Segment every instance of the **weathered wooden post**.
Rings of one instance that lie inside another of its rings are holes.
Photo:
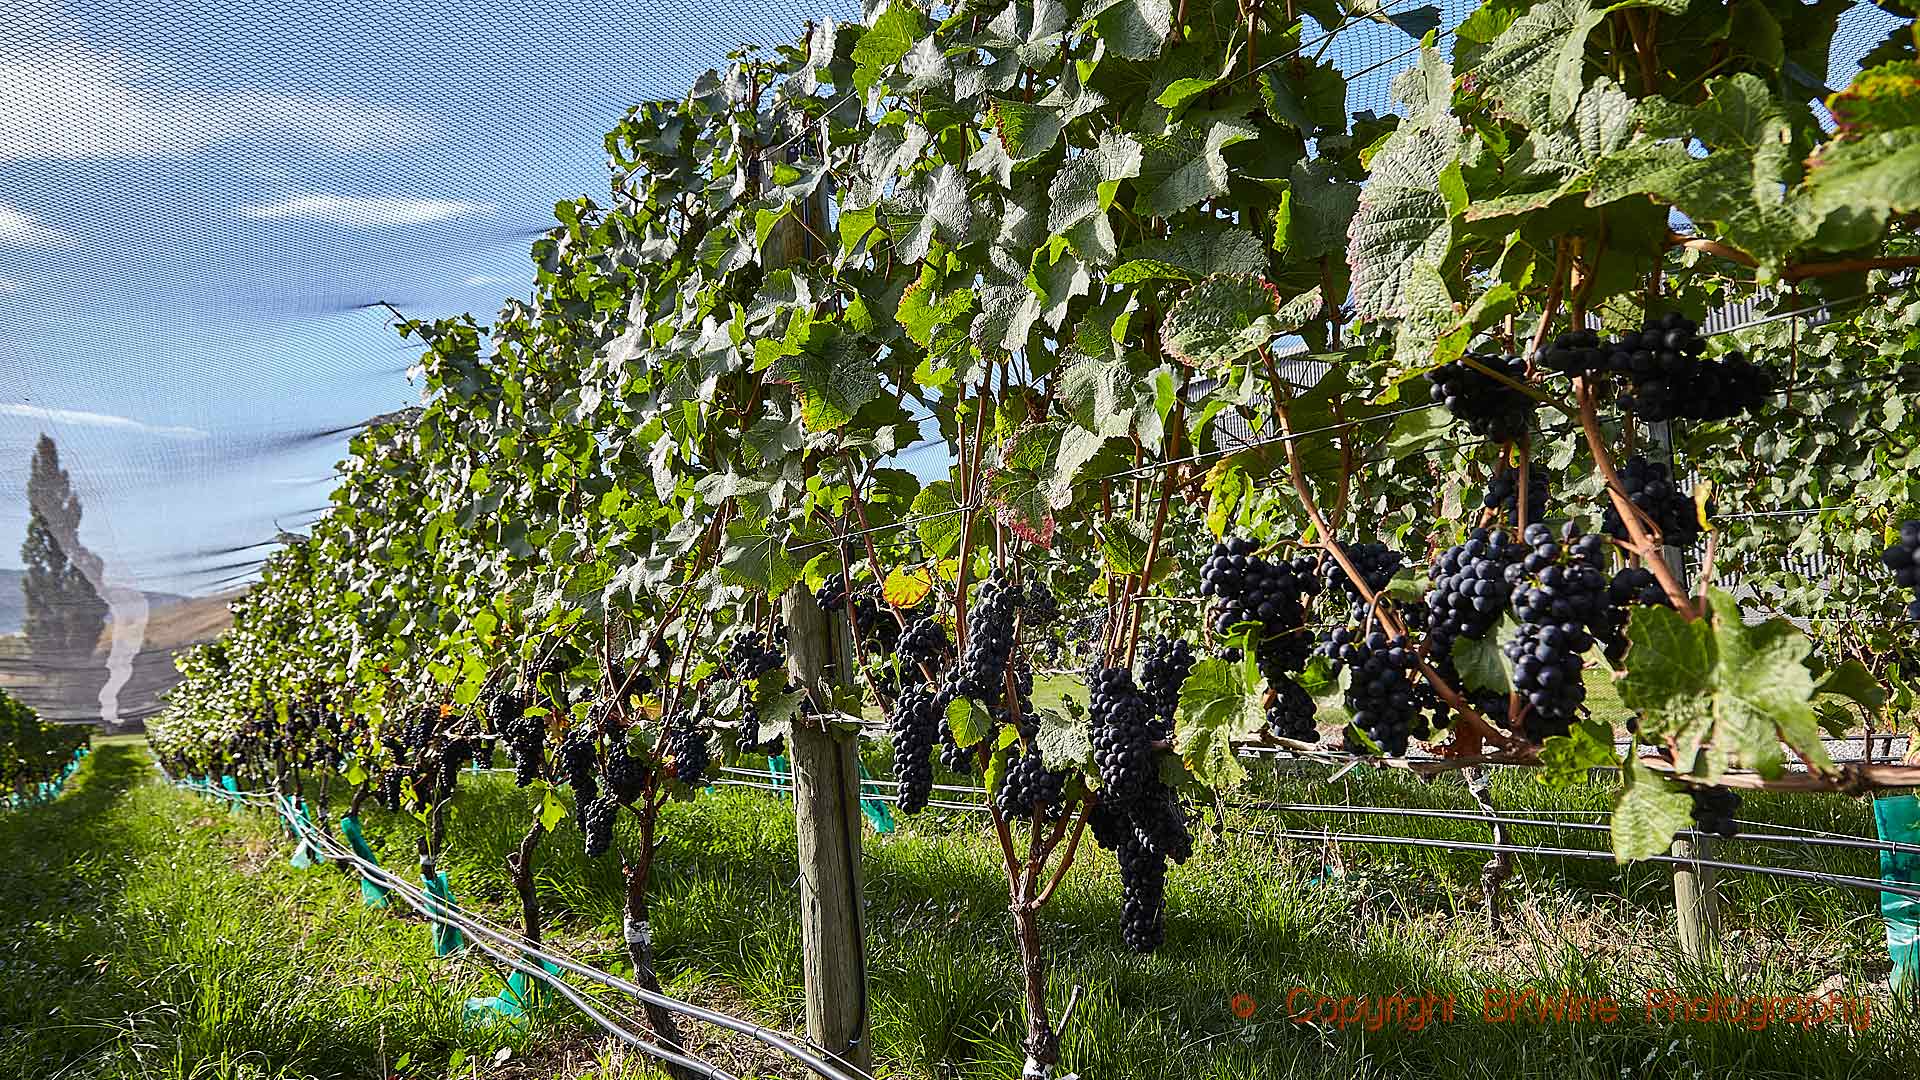
[[[1700,834],[1698,838],[1676,837],[1670,853],[1682,861],[1675,864],[1673,879],[1678,942],[1684,955],[1699,964],[1713,963],[1718,954],[1720,920],[1715,869],[1693,860],[1711,859],[1713,851],[1712,839]],[[1680,477],[1672,456],[1673,433],[1670,423],[1648,424],[1649,459],[1666,463],[1677,487]],[[1662,556],[1683,586],[1689,583],[1684,550],[1670,544],[1663,547]]]
[[[830,723],[834,686],[848,682],[846,652],[834,649],[840,636],[803,584],[789,589],[783,600],[790,674],[795,684],[810,693],[810,706],[794,720],[789,735],[797,828],[806,1025],[810,1040],[861,1072],[871,1069],[870,1027],[865,961],[858,762],[855,733],[834,730]]]

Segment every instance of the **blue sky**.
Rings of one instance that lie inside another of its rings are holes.
[[[153,591],[204,592],[234,572],[210,570],[235,558],[193,553],[260,541],[323,502],[342,439],[278,449],[284,436],[347,424],[415,400],[403,372],[413,354],[370,303],[388,299],[412,317],[471,312],[483,320],[530,281],[526,247],[561,198],[607,190],[601,135],[631,102],[677,94],[739,41],[786,42],[808,17],[856,17],[857,3],[724,3],[486,0],[458,5],[327,0],[221,7],[156,0],[105,3],[10,0],[0,32],[0,490],[22,492],[31,444],[43,429],[56,437],[88,510],[83,536],[119,577]],[[1400,50],[1409,40],[1390,28],[1370,27],[1340,37],[1326,56],[1351,72]],[[16,566],[26,515],[22,498],[0,498],[0,566]],[[1353,87],[1349,107],[1385,110],[1385,85],[1405,60],[1372,73]],[[1468,0],[1446,0],[1448,26],[1472,8]]]

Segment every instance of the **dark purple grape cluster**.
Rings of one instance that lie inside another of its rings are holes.
[[[885,598],[881,586],[875,582],[860,588],[852,597],[851,604],[854,632],[862,641],[869,642],[881,653],[892,653],[895,649],[903,630],[900,618]]]
[[[1090,734],[1104,800],[1123,804],[1143,794],[1157,777],[1153,746],[1155,735],[1151,705],[1135,685],[1130,669],[1110,668],[1102,670],[1090,685]]]
[[[489,701],[487,711],[492,732],[505,744],[507,754],[515,769],[515,783],[524,788],[541,776],[544,768],[544,750],[546,731],[544,717],[526,715],[524,698],[512,691],[503,689]]]
[[[1049,584],[1038,576],[1027,581],[1027,587],[1020,606],[1023,624],[1037,628],[1049,626],[1057,622],[1060,616],[1060,610],[1058,598]]]
[[[1068,777],[1067,770],[1047,770],[1038,748],[1029,748],[1015,757],[1006,770],[995,798],[997,807],[1002,815],[1011,819],[1027,819],[1038,813],[1043,820],[1055,820],[1063,808],[1063,797]]]
[[[1269,729],[1275,736],[1302,742],[1317,742],[1319,735],[1316,724],[1316,705],[1310,694],[1292,677],[1284,677],[1269,684],[1268,689],[1273,696],[1266,705],[1265,720]]]
[[[1697,830],[1728,838],[1736,837],[1739,831],[1736,819],[1743,803],[1741,796],[1732,789],[1721,787],[1693,787],[1688,790],[1692,800],[1691,813]]]
[[[1236,536],[1216,545],[1201,567],[1201,595],[1217,598],[1210,617],[1213,633],[1224,637],[1243,623],[1257,623],[1260,628],[1257,658],[1263,672],[1271,679],[1303,669],[1311,642],[1303,628],[1310,599],[1320,588],[1315,562],[1310,556],[1284,562],[1271,561],[1257,554],[1257,545],[1250,539]]]
[[[1165,939],[1164,891],[1168,862],[1182,863],[1192,854],[1192,839],[1185,810],[1177,794],[1155,778],[1152,783],[1130,799],[1116,800],[1105,790],[1088,814],[1088,827],[1099,847],[1115,852],[1122,882],[1121,938],[1129,949],[1142,953],[1154,951]]]
[[[576,814],[583,829],[585,809],[599,794],[596,764],[598,756],[593,735],[583,728],[571,730],[557,749],[556,761],[560,774],[574,793]]]
[[[1416,665],[1415,653],[1404,636],[1391,637],[1378,629],[1362,635],[1357,630],[1343,627],[1333,630],[1319,651],[1337,665],[1350,668],[1350,681],[1344,698],[1354,725],[1382,751],[1393,756],[1405,755],[1418,706],[1409,673]]]
[[[1452,414],[1476,434],[1496,442],[1508,442],[1524,437],[1531,428],[1533,416],[1541,404],[1538,399],[1520,390],[1515,384],[1525,385],[1527,381],[1526,363],[1522,358],[1472,354],[1470,358],[1478,367],[1460,359],[1433,369],[1425,375],[1435,394]]]
[[[1377,595],[1388,586],[1405,561],[1401,553],[1382,543],[1364,542],[1344,546],[1344,552],[1364,581],[1368,590]],[[1350,599],[1357,603],[1364,603],[1364,598],[1359,588],[1336,560],[1329,558],[1319,564],[1319,572],[1328,590],[1343,589]]]
[[[1156,738],[1168,738],[1172,736],[1179,700],[1179,691],[1194,666],[1195,658],[1191,645],[1185,638],[1163,635],[1151,641],[1145,649],[1139,686],[1148,702],[1155,720]]]
[[[689,715],[682,713],[670,719],[666,726],[667,753],[676,777],[681,783],[691,786],[701,783],[711,763],[711,750],[707,731]]]
[[[936,618],[930,615],[920,617],[909,624],[899,641],[897,655],[903,669],[910,671],[917,667],[923,667],[930,672],[938,671],[954,651],[945,626]]]
[[[602,855],[611,849],[618,812],[621,804],[612,794],[608,793],[588,803],[581,811],[581,827],[585,837],[584,854],[590,858]]]
[[[1449,655],[1454,641],[1459,637],[1483,638],[1507,609],[1512,590],[1506,568],[1522,560],[1528,549],[1512,540],[1506,531],[1475,529],[1464,543],[1446,549],[1430,570],[1431,587],[1426,596],[1429,630],[1435,653]]]
[[[1663,544],[1687,548],[1700,537],[1699,513],[1691,496],[1679,488],[1666,464],[1650,461],[1636,454],[1628,459],[1617,469],[1622,486],[1630,501],[1659,527]],[[1629,538],[1628,530],[1618,511],[1609,500],[1604,513],[1603,531],[1621,541]]]
[[[957,686],[960,695],[988,704],[1003,701],[1005,694],[1005,676],[1012,654],[1016,634],[1020,591],[1002,571],[997,571],[977,587],[968,616],[968,632],[964,657],[958,670]]]
[[[606,752],[601,763],[606,792],[618,805],[630,805],[640,797],[645,786],[646,772],[644,764],[629,753],[624,737],[615,736],[610,738]]]
[[[814,593],[815,600],[819,607],[830,615],[843,612],[848,593],[849,584],[845,573],[836,573],[828,576]]]
[[[1519,522],[1518,469],[1502,469],[1489,479],[1487,490],[1483,498],[1483,507],[1505,515],[1510,522]],[[1528,470],[1527,495],[1527,517],[1530,522],[1541,520],[1546,516],[1548,500],[1550,496],[1549,483],[1545,470],[1531,466]]]
[[[1717,358],[1704,358],[1706,343],[1696,323],[1675,311],[1644,321],[1642,329],[1600,343],[1589,330],[1564,334],[1542,356],[1542,365],[1573,376],[1603,371],[1625,375],[1631,387],[1622,404],[1637,417],[1650,423],[1678,420],[1710,421],[1728,419],[1759,408],[1773,392],[1772,375],[1736,351]]]
[[[1558,541],[1546,525],[1530,525],[1524,538],[1531,551],[1507,571],[1514,586],[1512,605],[1522,625],[1504,650],[1514,666],[1514,686],[1525,702],[1521,724],[1527,739],[1536,743],[1568,731],[1585,698],[1582,655],[1594,644],[1597,635],[1612,633],[1613,615],[1608,604],[1610,580],[1602,570],[1606,557],[1606,540],[1595,534],[1582,535],[1572,523],[1566,524]]]
[[[1602,639],[1607,659],[1616,665],[1624,659],[1630,645],[1625,631],[1634,606],[1673,606],[1670,599],[1654,574],[1643,566],[1628,566],[1617,572],[1609,582],[1607,598],[1610,616],[1610,631]]]
[[[1144,954],[1153,952],[1165,941],[1165,890],[1168,862],[1129,837],[1120,843],[1115,852],[1122,884],[1121,934],[1124,945],[1133,952]]]
[[[1603,369],[1607,365],[1608,349],[1596,332],[1590,329],[1577,329],[1560,333],[1539,355],[1540,366],[1572,377]]]
[[[943,723],[940,728],[940,747],[939,754],[941,767],[952,773],[966,774],[973,769],[977,761],[977,756],[972,748],[960,746],[953,737],[950,729]]]
[[[1892,572],[1897,586],[1914,589],[1915,597],[1906,610],[1909,619],[1920,623],[1920,521],[1908,520],[1901,525],[1897,541],[1882,552],[1881,561]]]
[[[445,742],[434,761],[435,769],[435,782],[438,796],[443,798],[456,789],[460,770],[472,762],[478,745],[476,740],[458,736]]]
[[[724,676],[742,681],[751,681],[763,674],[783,667],[785,663],[784,643],[787,628],[782,624],[776,626],[770,635],[754,627],[742,631],[730,645],[724,657],[722,668]]]
[[[933,779],[932,754],[934,743],[941,731],[944,710],[938,704],[939,696],[928,687],[918,686],[907,689],[897,700],[888,718],[893,748],[893,774],[898,786],[899,807],[903,812],[914,813],[925,807],[930,796]]]

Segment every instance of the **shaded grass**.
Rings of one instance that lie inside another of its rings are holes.
[[[292,870],[277,824],[259,814],[233,814],[159,782],[141,750],[108,743],[90,755],[63,799],[30,812],[0,817],[0,1076],[27,1078],[157,1078],[257,1080],[284,1077],[380,1077],[408,1058],[410,1078],[431,1062],[439,1076],[456,1053],[483,1060],[500,1040],[462,1030],[457,1007],[486,984],[430,957],[424,926],[359,908],[355,883],[335,872]]]

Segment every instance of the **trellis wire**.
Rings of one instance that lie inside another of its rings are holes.
[[[383,885],[409,896],[416,894],[433,907],[428,917],[456,926],[474,937],[487,939],[538,961],[550,963],[649,1004],[744,1035],[781,1052],[831,1080],[872,1080],[871,1075],[855,1070],[851,1075],[794,1044],[788,1036],[745,1020],[660,994],[527,940],[515,931],[474,913],[430,900],[415,886],[378,865],[365,862],[314,825],[284,813],[271,796],[251,792],[235,793],[219,788],[190,785],[190,789],[251,806],[274,810],[296,834]]]

